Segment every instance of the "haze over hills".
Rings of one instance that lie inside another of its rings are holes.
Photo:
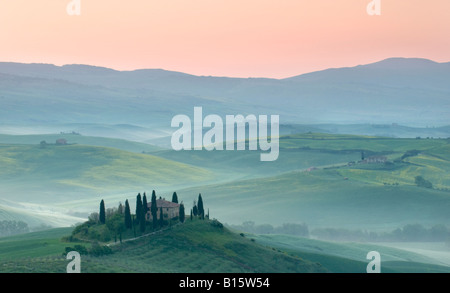
[[[448,248],[442,239],[449,236],[450,181],[447,175],[450,171],[450,64],[423,59],[391,58],[372,64],[324,70],[283,79],[197,76],[158,69],[127,71],[84,65],[67,65],[0,63],[0,221],[23,221],[34,231],[50,226],[62,227],[85,221],[103,199],[109,211],[125,200],[130,200],[130,209],[134,211],[136,193],[156,191],[158,197],[169,198],[175,190],[189,212],[199,194],[203,195],[209,214],[230,225],[255,222],[262,227],[301,224],[306,228],[344,235],[364,231],[365,235],[396,235],[396,241],[403,235],[416,235],[415,241],[440,240],[431,244],[389,244],[404,247],[406,251],[360,243],[338,244],[290,235],[254,235],[230,233],[199,222],[171,228],[165,233],[124,246],[106,258],[89,258],[86,271],[158,271],[160,264],[170,264],[168,271],[215,271],[218,263],[226,262],[228,271],[319,271],[314,262],[333,272],[365,272],[366,251],[375,249],[383,253],[383,271],[422,272],[448,272]],[[223,117],[228,114],[280,115],[279,158],[272,162],[260,162],[261,151],[174,151],[169,141],[174,130],[170,126],[173,115],[184,114],[192,117],[195,106],[203,106],[203,115],[217,114]],[[62,230],[55,229],[1,240],[0,267],[7,271],[58,271],[63,264],[60,254],[66,245],[59,238]],[[192,245],[201,249],[194,257],[202,256],[202,261],[191,262]],[[7,258],[17,254],[24,258],[12,261]],[[161,251],[174,258],[159,257]],[[242,267],[251,260],[252,268]],[[416,234],[406,233],[412,226]],[[217,262],[203,266],[212,259]]]
[[[450,63],[439,63],[424,59],[404,58],[392,58],[371,64],[347,68],[330,69],[284,79],[208,77],[155,69],[124,71],[85,65],[56,66],[47,64],[0,63],[0,133],[18,134],[37,134],[33,136],[0,136],[0,143],[12,144],[3,147],[1,161],[12,166],[6,171],[1,171],[5,184],[14,178],[14,186],[4,184],[3,189],[10,196],[23,188],[20,178],[39,186],[43,177],[55,184],[63,184],[98,192],[104,186],[115,190],[117,183],[127,189],[131,184],[147,182],[149,189],[159,175],[183,169],[190,170],[189,174],[206,180],[200,184],[222,184],[216,180],[208,181],[203,172],[208,172],[232,180],[277,176],[285,172],[358,160],[362,147],[358,138],[351,147],[338,148],[339,155],[322,147],[312,155],[301,140],[297,151],[281,155],[278,161],[264,168],[255,168],[258,154],[253,152],[232,156],[225,152],[212,155],[206,152],[190,154],[161,150],[142,144],[134,144],[124,141],[91,138],[84,135],[111,137],[158,144],[168,147],[167,140],[171,133],[170,122],[175,114],[193,115],[193,106],[202,106],[205,114],[279,114],[281,125],[280,134],[287,135],[310,132],[359,134],[407,137],[450,137],[450,111]],[[52,143],[65,136],[57,132],[79,130],[83,135],[69,137],[69,143],[77,143],[81,145],[61,148],[49,147],[46,152],[55,151],[44,157],[38,143],[43,140]],[[138,172],[128,162],[132,157],[143,169],[161,162],[151,181],[144,176],[154,173]],[[65,170],[64,160],[69,161],[73,173],[58,171]],[[80,156],[79,150],[86,149],[95,156]],[[33,194],[23,193],[20,198],[36,198]],[[403,126],[395,123],[421,126],[421,128]],[[46,178],[40,170],[50,170]],[[140,152],[159,156],[152,158]],[[93,196],[84,189],[85,197]],[[103,148],[115,147],[123,151]],[[217,161],[225,162],[218,168]],[[122,159],[111,160],[115,155]],[[186,184],[186,188],[197,185]]]
[[[329,69],[284,79],[252,78],[237,78],[198,76],[158,69],[147,69],[131,71],[118,71],[106,68],[83,65],[56,66],[47,64],[0,63],[0,124],[44,124],[89,123],[113,125],[118,124],[132,124],[140,126],[170,126],[171,118],[177,114],[193,115],[193,106],[204,107],[204,114],[279,114],[281,123],[313,124],[326,123],[352,124],[361,123],[386,124],[397,123],[412,126],[450,126],[450,63],[437,63],[430,60],[409,58],[391,58],[376,63],[348,68]]]

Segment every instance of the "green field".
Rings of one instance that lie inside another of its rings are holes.
[[[382,273],[450,273],[450,64],[419,58],[398,57],[356,67],[332,68],[280,79],[201,76],[160,69],[119,70],[82,64],[62,65],[0,62],[0,273],[65,273],[68,262],[64,255],[72,249],[81,251],[81,272],[91,273],[365,273],[369,261],[366,257],[369,251],[381,252]],[[246,146],[244,150],[194,150],[199,141],[207,145],[208,135],[215,132],[214,142],[230,146],[230,130]],[[174,151],[175,131],[183,134],[183,144],[189,141],[189,150]],[[175,191],[182,205],[158,202],[159,219],[155,219],[155,198],[170,201]],[[151,222],[142,206],[143,194],[153,208]],[[261,154],[278,151],[277,161],[261,161]],[[211,17],[209,1],[205,10],[195,12],[201,22],[203,16]],[[231,22],[244,19],[243,11],[236,17],[227,12]],[[264,152],[263,135],[272,148]],[[278,22],[273,30],[264,32],[268,37],[280,28]],[[247,28],[238,32],[222,31],[218,34],[246,33]],[[299,281],[294,291],[307,288]],[[258,9],[246,12],[250,18],[261,6],[255,3]],[[13,43],[25,36],[14,34]],[[201,216],[193,216],[196,210],[206,212]],[[376,280],[363,288],[377,286]],[[245,118],[242,137],[241,116]],[[134,16],[143,17],[144,9]],[[125,30],[112,32],[120,36]],[[257,41],[262,36],[250,36]],[[281,14],[278,6],[273,12]],[[122,45],[111,43],[111,48]]]
[[[72,193],[77,190],[82,197],[84,193],[92,194],[115,190],[117,192],[133,189],[137,186],[142,188],[155,189],[163,187],[174,186],[192,185],[214,179],[214,174],[207,170],[154,156],[127,152],[113,148],[79,145],[68,145],[62,146],[50,145],[43,148],[37,145],[12,145],[2,144],[0,148],[0,163],[3,167],[0,171],[0,181],[4,183],[3,186],[14,186],[25,189],[33,190],[40,195],[38,200],[33,193],[25,193],[20,196],[21,200],[56,201],[61,201],[60,196],[67,200],[64,195],[64,191]],[[4,194],[4,198],[18,198],[13,194]],[[52,193],[47,199],[44,193],[50,188]]]
[[[400,138],[391,138],[371,136],[333,134],[313,133],[309,133],[305,134],[288,135],[280,138],[280,148],[291,149],[295,149],[301,147],[308,147],[312,149],[343,150],[362,150],[374,152],[396,152],[403,153],[409,150],[417,149],[418,150],[427,150],[443,146],[448,145],[448,139],[422,139]]]
[[[228,184],[211,185],[200,188],[181,190],[177,193],[184,198],[200,189],[205,197],[213,215],[224,219],[231,224],[239,224],[248,220],[276,225],[293,222],[306,223],[311,227],[339,227],[351,229],[392,230],[408,223],[420,223],[425,225],[442,224],[449,224],[450,197],[448,192],[422,188],[410,185],[398,186],[365,183],[352,178],[345,180],[338,170],[320,170],[313,172],[292,172],[271,178],[245,180]]]
[[[0,237],[0,261],[9,261],[13,260],[35,258],[55,256],[62,253],[67,245],[68,244],[61,241],[62,237],[70,234],[73,228],[56,228],[50,230],[35,232],[7,237]]]
[[[245,233],[241,235],[237,232],[211,225],[212,221],[195,219],[191,222],[188,218],[185,224],[175,226],[162,232],[132,241],[112,245],[113,254],[98,256],[81,254],[81,272],[86,273],[120,273],[133,272],[142,273],[146,272],[159,273],[213,273],[218,272],[229,273],[258,272],[295,273],[318,272],[365,273],[368,262],[365,257],[369,251],[375,250],[380,252],[382,260],[381,264],[383,273],[418,272],[450,272],[450,267],[436,264],[436,260],[431,259],[419,254],[381,245],[350,243],[337,243],[284,235],[254,235]],[[63,242],[60,238],[70,235],[72,228],[61,228],[9,237],[0,238],[0,272],[43,272],[64,273],[69,262],[62,255],[66,247],[73,247],[76,243],[90,248],[90,244],[84,243]]]
[[[200,190],[205,194],[214,214],[232,224],[237,224],[250,220],[260,223],[280,224],[291,222],[303,222],[312,227],[340,227],[387,231],[409,223],[420,223],[425,225],[442,224],[450,225],[450,180],[448,175],[450,171],[450,145],[448,139],[400,139],[342,135],[314,134],[282,136],[280,150],[280,162],[286,159],[286,164],[280,164],[278,171],[271,175],[265,174],[265,165],[254,157],[252,161],[246,160],[243,164],[252,166],[258,176],[254,178],[185,189],[178,192],[186,197]],[[357,163],[361,158],[361,151],[367,156],[374,155],[386,155],[389,163],[365,164]],[[416,186],[415,177],[421,175],[433,184],[433,190]],[[231,160],[222,159],[225,168],[233,162],[239,163],[243,155],[237,155]],[[406,151],[416,150],[418,155],[404,156]],[[306,166],[316,166],[312,171],[306,171]],[[356,163],[348,165],[349,160]]]
[[[239,224],[248,220],[276,225],[284,223],[306,223],[310,228],[323,227],[370,230],[375,231],[391,231],[404,225],[418,223],[429,227],[436,224],[450,225],[450,176],[450,145],[448,139],[401,139],[363,136],[308,133],[280,137],[280,158],[274,162],[260,162],[260,151],[179,151],[150,149],[149,153],[131,152],[126,150],[137,150],[146,145],[131,142],[71,135],[82,142],[116,147],[92,146],[79,144],[63,146],[48,145],[43,149],[37,144],[26,144],[43,139],[47,136],[2,136],[12,142],[21,142],[25,144],[0,144],[0,190],[1,198],[21,203],[40,203],[43,209],[52,210],[73,215],[80,211],[85,215],[96,210],[100,199],[104,198],[109,208],[128,198],[132,202],[138,192],[156,190],[158,194],[168,198],[174,190],[185,203],[188,211],[198,194],[202,193],[213,217],[217,217],[230,224]],[[36,213],[29,214],[26,205],[21,209],[14,209],[0,201],[0,216],[4,219],[35,217]],[[362,151],[365,156],[378,155],[388,156],[388,164],[360,164]],[[415,177],[420,175],[432,183],[433,189],[415,186]],[[406,152],[416,150],[413,155],[404,156]]]
[[[287,235],[250,235],[247,237],[253,237],[260,244],[280,249],[289,253],[289,254],[320,263],[331,272],[348,273],[364,273],[369,262],[366,258],[368,251],[378,251],[381,256],[381,271],[387,273],[393,272],[414,273],[418,272],[439,273],[450,273],[450,266],[444,265],[436,260],[417,253],[410,252],[405,250],[392,248],[377,244],[363,243],[342,243],[316,240]]]
[[[139,153],[144,152],[152,152],[161,150],[160,148],[153,145],[142,143],[121,139],[98,137],[70,134],[47,134],[25,135],[12,135],[0,134],[0,144],[10,144],[33,145],[39,145],[41,141],[44,141],[48,144],[55,144],[56,140],[65,138],[68,144],[74,144],[95,146],[104,147],[109,147],[131,152]]]
[[[212,226],[210,221],[188,220],[185,224],[174,227],[170,230],[133,241],[112,246],[114,254],[98,257],[82,255],[81,272],[90,273],[131,272],[202,272],[206,273],[219,272],[233,273],[248,272],[327,272],[325,268],[318,264],[265,247],[226,229]],[[0,239],[0,272],[55,272],[64,273],[68,263],[62,255],[66,246],[71,246],[75,244],[61,242],[60,237],[70,234],[70,229],[59,229]]]

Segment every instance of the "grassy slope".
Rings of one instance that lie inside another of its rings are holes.
[[[450,272],[450,268],[431,264],[429,259],[423,256],[402,250],[377,245],[349,243],[336,243],[283,235],[247,235],[243,238],[237,233],[211,226],[208,221],[188,220],[184,225],[176,226],[159,234],[113,246],[114,254],[100,257],[82,255],[81,263],[82,273],[149,272],[167,273],[180,272],[204,272],[208,273],[221,272],[341,272],[364,273],[368,262],[365,258],[368,251],[375,250],[380,251],[382,258],[382,272]],[[60,228],[16,236],[0,238],[0,272],[47,272],[64,273],[68,262],[61,254],[67,246],[73,246],[77,243],[66,243],[61,241],[61,237],[69,235],[72,228]],[[250,238],[257,239],[254,243]]]
[[[274,177],[241,181],[228,184],[211,185],[193,189],[180,190],[178,194],[184,198],[198,190],[202,190],[202,195],[207,199],[206,204],[211,210],[212,215],[219,217],[230,223],[237,224],[247,220],[252,220],[258,223],[268,223],[276,225],[288,222],[306,222],[310,227],[337,227],[353,229],[391,230],[408,223],[420,223],[428,225],[439,223],[449,224],[450,220],[448,212],[450,208],[450,196],[448,192],[426,189],[413,186],[385,186],[381,184],[376,185],[358,181],[352,178],[345,180],[338,170],[320,170],[312,172],[292,172]]]
[[[20,198],[38,197],[44,200],[54,201],[55,190],[62,191],[58,196],[76,207],[86,205],[93,206],[98,204],[95,200],[88,203],[85,194],[89,192],[108,196],[109,191],[115,194],[165,188],[179,191],[179,196],[186,202],[192,202],[200,191],[205,196],[211,212],[227,222],[238,223],[247,220],[254,220],[261,223],[305,222],[311,226],[340,226],[351,228],[392,229],[407,223],[418,222],[424,224],[449,223],[449,193],[414,187],[414,177],[421,174],[438,188],[450,188],[450,182],[446,175],[450,170],[450,145],[448,140],[424,139],[398,139],[348,135],[312,134],[287,135],[280,140],[280,158],[274,162],[260,162],[259,151],[174,152],[170,151],[157,151],[153,153],[170,160],[165,160],[154,156],[126,152],[115,149],[77,145],[60,147],[50,146],[43,150],[36,145],[4,145],[0,147],[0,164],[6,168],[0,169],[0,176],[4,183],[0,188],[0,194],[6,198],[18,190],[29,185],[39,194],[20,194]],[[406,158],[403,163],[388,167],[381,165],[361,165],[345,167],[346,162],[359,160],[363,149],[366,154],[385,154],[392,160],[400,157],[408,150],[421,150],[420,156]],[[293,171],[302,170],[311,166],[318,166],[321,170],[309,172]],[[196,187],[180,190],[184,183]],[[333,169],[321,169],[329,166],[341,166]],[[385,185],[398,182],[399,186]]]
[[[370,136],[348,135],[332,134],[312,133],[310,134],[300,134],[284,136],[280,140],[280,148],[293,149],[300,147],[309,147],[313,149],[344,150],[363,150],[375,152],[381,152],[385,151],[405,153],[403,152],[414,149],[421,150],[425,150],[447,145],[449,140],[447,139],[429,139],[389,138]]]
[[[415,177],[420,175],[433,183],[433,187],[437,189],[450,189],[450,177],[445,175],[450,173],[450,160],[443,157],[450,151],[450,145],[445,145],[446,149],[440,147],[443,151],[442,153],[432,149],[425,151],[417,156],[405,158],[403,164],[397,164],[393,166],[372,165],[360,166],[356,166],[339,170],[340,175],[352,178],[356,180],[376,185],[386,184],[415,185]]]
[[[66,139],[69,144],[77,144],[94,146],[109,147],[131,152],[141,153],[142,151],[149,152],[162,150],[160,148],[149,144],[130,141],[122,139],[109,138],[67,134],[49,134],[27,135],[12,135],[0,134],[0,144],[16,144],[35,145],[39,145],[41,141],[45,141],[49,144],[55,144],[56,139]]]
[[[312,166],[335,165],[341,164],[356,160],[360,157],[359,151],[330,152],[319,150],[281,149],[277,161],[265,162],[260,161],[260,151],[201,151],[177,152],[168,150],[153,152],[154,155],[184,163],[209,169],[230,179],[236,180],[271,176],[295,170],[303,170]]]
[[[328,154],[333,156],[334,161],[328,159],[318,163],[319,170],[311,172],[295,171],[287,172],[280,175],[239,181],[223,184],[215,184],[183,190],[179,194],[189,195],[200,189],[208,199],[208,203],[215,215],[231,223],[240,223],[246,220],[252,220],[262,223],[280,224],[284,222],[304,222],[313,226],[323,226],[387,230],[412,222],[417,222],[428,225],[439,223],[449,224],[450,192],[420,188],[414,185],[415,176],[422,175],[439,189],[450,188],[450,182],[447,175],[450,171],[450,147],[449,140],[423,139],[399,139],[343,135],[313,134],[283,136],[280,142],[280,160],[285,156],[295,158],[309,158],[317,159],[319,155]],[[377,164],[346,166],[347,161],[345,155],[353,156],[354,162],[359,160],[363,149],[366,155],[379,154],[387,155],[390,161],[401,157],[407,150],[421,150],[421,155],[407,158],[403,162],[389,166]],[[285,170],[302,169],[305,165],[289,159]],[[263,163],[253,159],[252,164],[255,171],[264,168]],[[225,166],[229,165],[231,160],[223,160]],[[233,161],[240,160],[238,155]]]
[[[73,228],[57,228],[49,230],[29,233],[7,237],[0,237],[0,261],[23,259],[39,257],[43,257],[54,256],[63,252],[65,247],[69,245],[59,240],[64,236],[70,235]]]
[[[82,272],[216,272],[325,272],[326,270],[320,265],[278,252],[260,245],[227,230],[211,226],[209,221],[196,220],[192,222],[188,220],[184,225],[177,226],[160,234],[154,235],[121,245],[113,246],[114,254],[102,257],[82,256]],[[6,251],[0,255],[0,272],[64,272],[68,262],[61,255],[65,247],[73,244],[63,243],[59,240],[63,233],[68,234],[69,230],[51,230],[42,234],[36,233],[2,239],[0,237],[0,251]]]
[[[59,189],[63,191],[73,189],[81,191],[102,192],[113,190],[117,191],[136,188],[136,186],[154,188],[165,186],[175,186],[204,182],[214,177],[212,173],[203,169],[153,156],[127,152],[111,148],[78,145],[58,146],[48,146],[44,149],[33,145],[0,145],[0,163],[3,167],[0,171],[0,178],[8,183],[12,183],[25,188],[29,184],[43,190],[47,188]],[[53,193],[53,198],[48,200],[58,200]]]
[[[293,236],[283,235],[251,235],[259,243],[285,251],[292,255],[320,263],[332,272],[361,273],[365,272],[369,260],[366,260],[367,253],[374,250],[379,252],[381,256],[381,260],[382,272],[417,272],[450,273],[450,267],[439,265],[433,260],[422,255],[402,250],[374,244],[346,243],[340,243],[316,240]]]
[[[0,204],[0,220],[23,220],[31,227],[37,226],[42,223],[54,226],[67,226],[80,221],[79,218],[61,214],[74,211],[85,212],[97,207],[101,197],[108,201],[108,208],[127,198],[124,194],[155,190],[159,191],[164,188],[172,190],[180,186],[184,187],[207,182],[216,177],[213,173],[204,169],[149,155],[134,153],[112,148],[80,145],[57,146],[50,145],[43,149],[36,145],[14,145],[0,144],[0,199],[5,199]],[[30,206],[29,202],[38,203],[42,206]]]
[[[367,156],[379,154],[385,155],[391,160],[401,157],[407,150],[418,150],[430,153],[434,155],[446,153],[450,153],[449,140],[441,139],[401,139],[350,135],[339,135],[313,133],[282,136],[280,140],[280,148],[278,160],[271,162],[260,162],[261,151],[185,151],[177,152],[169,150],[154,151],[155,155],[185,163],[211,169],[217,172],[230,171],[234,173],[238,173],[243,177],[252,177],[271,176],[295,170],[303,170],[313,166],[335,166],[345,164],[351,161],[359,161],[363,150]]]

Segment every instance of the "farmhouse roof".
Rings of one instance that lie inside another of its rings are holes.
[[[179,208],[180,205],[179,204],[164,200],[165,199],[157,199],[156,202],[157,208]],[[149,209],[150,207],[151,209],[152,204],[150,201],[147,205]]]

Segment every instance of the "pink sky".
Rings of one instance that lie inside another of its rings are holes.
[[[450,0],[381,0],[381,16],[369,16],[366,12],[366,7],[370,0],[137,0],[81,0],[81,16],[69,16],[66,12],[66,7],[70,0],[0,0],[0,61],[64,64],[86,64],[109,67],[120,70],[130,70],[144,68],[160,68],[201,75],[248,77],[270,77],[281,78],[326,68],[350,66],[369,63],[392,57],[420,57],[442,62],[450,62]]]

